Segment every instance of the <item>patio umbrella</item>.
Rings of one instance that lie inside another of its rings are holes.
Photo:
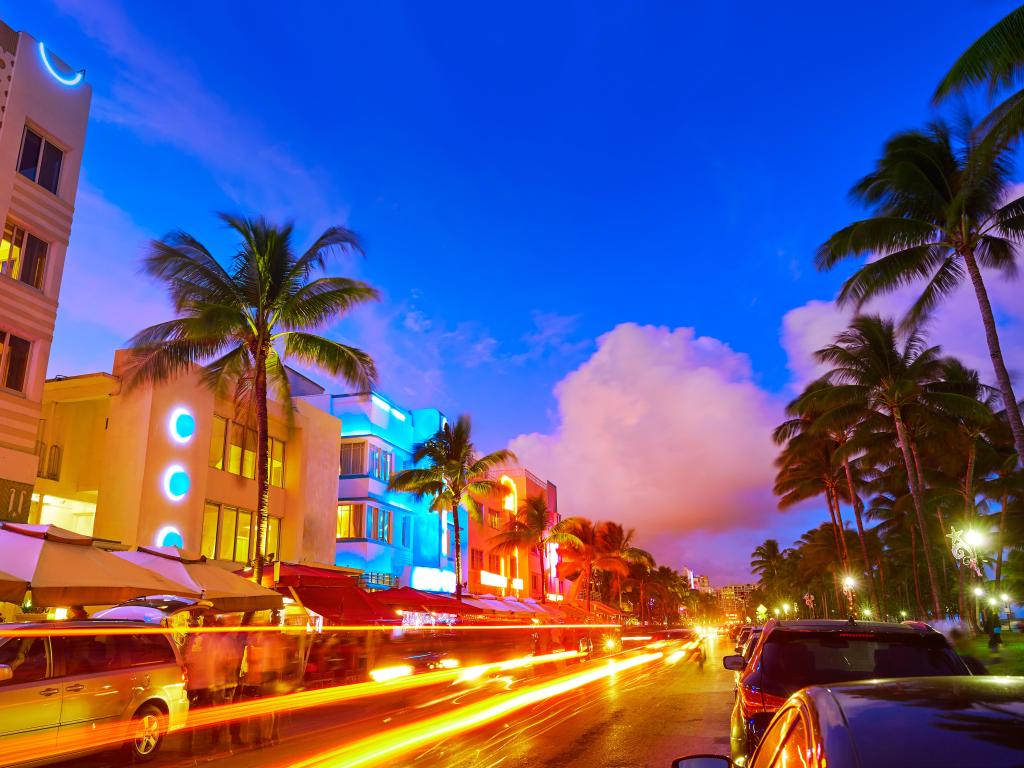
[[[282,597],[278,592],[268,589],[209,562],[205,556],[192,554],[173,546],[159,547],[139,547],[137,551],[115,553],[118,558],[142,567],[171,581],[211,602],[219,612],[240,612],[279,609],[283,603]]]
[[[8,573],[0,571],[0,602],[21,603],[23,599],[28,586],[27,582]]]
[[[15,578],[27,582],[34,603],[43,606],[112,605],[135,597],[156,594],[176,594],[186,597],[198,597],[199,593],[93,546],[93,539],[55,526],[3,523],[0,529],[0,562],[5,570]]]

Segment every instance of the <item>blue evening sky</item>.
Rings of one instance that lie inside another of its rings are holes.
[[[857,213],[845,199],[849,185],[869,168],[886,136],[919,125],[933,113],[928,100],[938,79],[960,51],[1016,5],[1012,2],[931,0],[843,3],[446,2],[320,3],[245,2],[102,3],[97,0],[41,0],[6,6],[3,20],[38,37],[75,68],[85,67],[94,96],[71,258],[96,279],[88,297],[98,315],[120,311],[122,294],[101,294],[103,273],[126,274],[144,239],[180,226],[223,250],[229,244],[210,212],[225,210],[295,219],[304,235],[338,220],[360,232],[368,258],[341,265],[383,289],[385,302],[335,329],[381,358],[384,391],[400,402],[474,414],[481,447],[496,448],[522,432],[550,432],[558,419],[554,384],[591,357],[598,337],[622,322],[693,328],[750,357],[756,383],[772,395],[786,395],[790,376],[779,332],[784,313],[813,299],[829,300],[843,274],[816,274],[811,261],[815,245]],[[122,333],[73,309],[84,301],[66,279],[51,374],[110,367],[110,351],[146,321],[124,308]]]

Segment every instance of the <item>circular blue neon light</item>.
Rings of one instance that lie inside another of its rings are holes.
[[[156,537],[156,546],[163,546],[183,548],[184,544],[183,536],[179,530],[172,526],[165,526],[158,531]]]
[[[168,424],[168,429],[171,436],[176,442],[183,444],[189,442],[196,430],[196,424],[195,419],[191,413],[185,408],[176,408],[171,414]]]
[[[65,86],[72,87],[79,85],[82,81],[84,77],[84,70],[80,70],[71,75],[64,75],[55,68],[46,50],[44,43],[40,41],[38,47],[41,59],[46,69],[52,77]]]
[[[190,477],[183,467],[179,465],[172,465],[164,472],[163,483],[164,491],[168,498],[173,501],[179,501],[187,494],[190,488]]]

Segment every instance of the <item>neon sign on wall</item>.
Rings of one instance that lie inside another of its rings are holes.
[[[80,70],[69,75],[63,74],[55,67],[46,50],[44,43],[40,41],[38,47],[40,57],[45,68],[54,79],[63,85],[69,87],[74,87],[80,84],[84,78],[84,70]]]

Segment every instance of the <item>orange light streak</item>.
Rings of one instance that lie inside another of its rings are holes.
[[[398,727],[289,764],[289,768],[350,768],[384,761],[428,743],[484,725],[514,711],[563,694],[629,669],[653,662],[664,657],[663,652],[653,652],[617,661],[611,660],[592,669],[565,675],[555,680],[527,687],[521,691],[497,695],[485,701],[460,707],[458,711],[434,716],[420,722]]]
[[[143,627],[63,627],[52,624],[45,627],[20,629],[3,634],[0,638],[17,637],[25,638],[82,636],[180,634],[278,632],[310,635],[337,632],[399,631],[404,632],[443,631],[479,631],[588,629],[618,629],[622,625],[612,624],[532,624],[502,625],[405,626],[401,625],[339,625],[323,626],[318,632],[311,626],[268,626],[262,625],[244,626],[172,627],[151,626]]]
[[[530,656],[491,662],[462,669],[445,669],[377,682],[365,682],[304,691],[191,710],[188,714],[186,729],[202,728],[269,714],[299,710],[446,683],[456,683],[479,678],[488,673],[580,657],[579,651],[566,651],[536,656]],[[70,752],[89,751],[117,745],[126,740],[128,723],[118,722],[71,731],[59,747],[54,747],[51,735],[30,734],[0,741],[0,766],[38,760]]]

